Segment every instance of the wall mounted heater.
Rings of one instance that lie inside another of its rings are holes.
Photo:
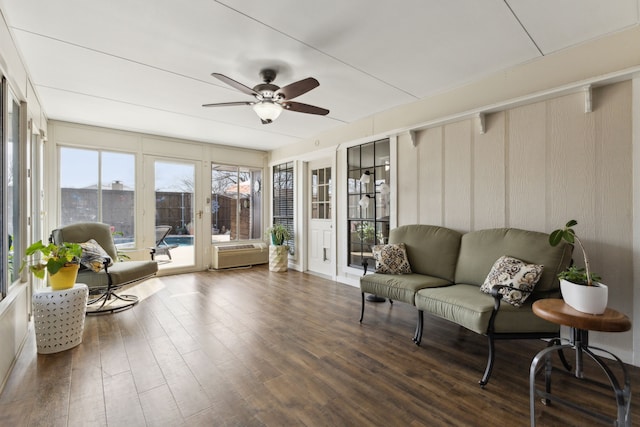
[[[254,244],[243,244],[219,246],[214,246],[213,253],[212,267],[215,269],[220,269],[254,265],[268,263],[269,253],[267,245],[263,243],[256,243]]]

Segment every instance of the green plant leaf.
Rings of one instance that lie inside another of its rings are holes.
[[[551,246],[557,246],[561,241],[563,237],[563,230],[554,230],[549,236],[549,242]]]
[[[574,234],[572,230],[564,230],[562,234],[564,240],[568,242],[569,243],[574,244],[575,240],[574,238]]]
[[[569,221],[568,221],[565,227],[568,228],[570,228],[576,225],[577,225],[577,221],[573,219]]]

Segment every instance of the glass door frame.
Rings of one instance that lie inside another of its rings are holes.
[[[173,267],[171,263],[165,263],[161,264],[160,274],[173,274],[187,272],[200,271],[205,267],[210,245],[206,244],[210,239],[210,231],[206,225],[210,220],[210,209],[204,209],[203,203],[205,199],[203,195],[211,188],[203,178],[203,169],[207,170],[202,161],[171,157],[150,155],[143,155],[143,170],[144,184],[141,193],[143,199],[142,203],[144,207],[140,223],[141,227],[137,228],[143,233],[137,241],[142,242],[137,247],[155,247],[156,207],[155,168],[156,162],[163,162],[190,165],[194,166],[194,179],[192,207],[193,211],[193,223],[194,255],[193,264]],[[165,261],[164,257],[157,261]]]

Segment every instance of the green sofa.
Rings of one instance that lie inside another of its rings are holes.
[[[495,357],[494,341],[499,339],[544,338],[559,338],[559,326],[541,319],[532,312],[532,303],[539,298],[560,298],[559,282],[556,275],[571,264],[572,245],[564,244],[553,247],[548,244],[548,234],[511,228],[488,229],[470,232],[465,234],[443,227],[427,225],[406,225],[391,230],[388,243],[404,243],[412,273],[399,275],[372,273],[363,275],[360,280],[362,298],[361,323],[364,317],[365,293],[411,304],[417,308],[418,317],[413,341],[419,345],[423,334],[425,312],[453,322],[470,330],[488,337],[489,351],[486,369],[479,384],[484,387],[489,381]],[[501,301],[503,297],[496,286],[489,294],[481,292],[480,287],[484,282],[497,259],[505,254],[531,264],[542,264],[544,268],[533,292],[519,308]]]

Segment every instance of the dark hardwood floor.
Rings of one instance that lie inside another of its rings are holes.
[[[529,367],[533,356],[547,344],[537,340],[498,342],[494,374],[485,390],[477,386],[486,362],[487,339],[440,319],[425,316],[425,335],[420,348],[411,342],[416,318],[415,309],[405,304],[367,304],[363,324],[359,324],[360,296],[359,289],[298,272],[270,273],[265,265],[249,269],[179,275],[151,279],[127,291],[146,296],[134,309],[110,315],[87,317],[83,343],[74,349],[51,355],[37,355],[33,331],[0,398],[0,426],[392,426],[489,425],[529,426]],[[553,392],[577,398],[587,406],[615,416],[615,403],[612,391],[554,372]],[[571,409],[555,404],[546,407],[537,401],[537,419],[540,426],[603,425]],[[586,363],[586,375],[604,381],[596,366]],[[639,385],[640,368],[629,367],[633,388]],[[632,399],[633,425],[638,425],[640,401]],[[554,368],[562,366],[554,355]]]

